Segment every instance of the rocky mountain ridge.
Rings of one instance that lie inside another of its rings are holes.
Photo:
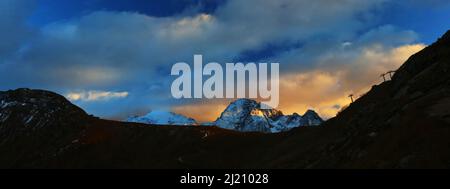
[[[222,128],[246,132],[254,132],[275,133],[287,131],[293,128],[303,126],[319,126],[323,121],[313,110],[309,110],[302,116],[298,114],[289,115],[285,115],[280,111],[276,109],[261,109],[261,104],[253,100],[247,99],[238,99],[230,104],[222,113],[220,117],[213,123]]]

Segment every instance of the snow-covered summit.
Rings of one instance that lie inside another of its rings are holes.
[[[230,104],[224,111],[219,118],[215,121],[215,125],[222,128],[247,132],[260,132],[273,133],[286,131],[299,126],[313,126],[320,125],[323,121],[314,111],[310,110],[307,111],[304,116],[295,113],[292,115],[284,115],[281,111],[274,109],[261,109],[261,104],[253,100],[247,99],[238,99]]]
[[[152,111],[147,114],[143,116],[137,116],[131,117],[126,120],[128,122],[132,122],[149,124],[160,125],[196,125],[197,123],[194,119],[178,114],[172,112],[164,111]]]
[[[248,99],[238,99],[230,104],[221,114],[217,120],[213,122],[201,124],[203,126],[212,126],[214,125],[222,128],[227,129],[245,132],[257,132],[274,133],[286,131],[296,127],[305,126],[313,126],[320,125],[323,121],[317,113],[312,110],[308,110],[303,116],[296,113],[289,115],[285,115],[280,111],[276,109],[261,109],[261,103]],[[194,119],[176,113],[165,111],[150,111],[147,115],[130,117],[125,121],[157,125],[198,125]]]

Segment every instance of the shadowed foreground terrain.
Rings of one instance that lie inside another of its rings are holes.
[[[153,126],[104,120],[88,115],[81,109],[73,105],[62,96],[48,91],[21,89],[0,92],[0,168],[7,168],[450,168],[450,32],[447,32],[440,40],[413,56],[397,70],[392,80],[373,87],[369,92],[357,100],[335,117],[318,127],[300,127],[284,133],[272,134],[250,133],[242,133],[211,127],[201,127]]]

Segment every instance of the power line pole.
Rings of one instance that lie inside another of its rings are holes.
[[[383,78],[383,82],[386,82],[385,74],[386,75],[385,73],[384,73],[379,76]]]
[[[392,79],[393,73],[395,73],[395,71],[388,71],[387,74],[389,74],[391,81]]]

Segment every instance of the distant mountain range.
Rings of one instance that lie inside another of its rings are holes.
[[[357,99],[335,117],[323,122],[320,127],[296,127],[286,132],[274,133],[250,132],[239,132],[229,129],[246,130],[254,127],[261,131],[266,131],[277,127],[277,123],[294,123],[303,122],[314,115],[310,112],[302,116],[292,115],[283,117],[277,110],[262,112],[254,101],[240,100],[230,105],[216,122],[231,127],[227,129],[211,126],[187,126],[183,127],[167,126],[152,127],[145,124],[104,120],[87,114],[62,96],[52,92],[41,90],[19,89],[0,92],[0,168],[189,168],[309,168],[450,168],[450,30],[438,41],[412,56],[398,69],[390,80],[374,86],[365,94]],[[273,120],[262,121],[267,118]]]
[[[275,133],[287,131],[293,128],[303,126],[319,126],[323,121],[315,111],[309,110],[302,116],[295,113],[292,115],[284,115],[281,111],[274,109],[260,109],[261,104],[253,100],[247,99],[238,99],[230,104],[221,114],[221,115],[215,122],[207,123],[203,126],[217,126],[221,128],[245,132],[254,132]],[[159,125],[197,125],[197,122],[193,119],[176,113],[163,111],[152,111],[146,115],[130,117],[125,121],[132,122]]]
[[[147,114],[143,116],[136,116],[130,117],[126,120],[124,121],[130,122],[141,123],[157,125],[175,125],[182,126],[197,125],[197,123],[194,119],[178,114],[172,112],[164,111],[152,111]]]

